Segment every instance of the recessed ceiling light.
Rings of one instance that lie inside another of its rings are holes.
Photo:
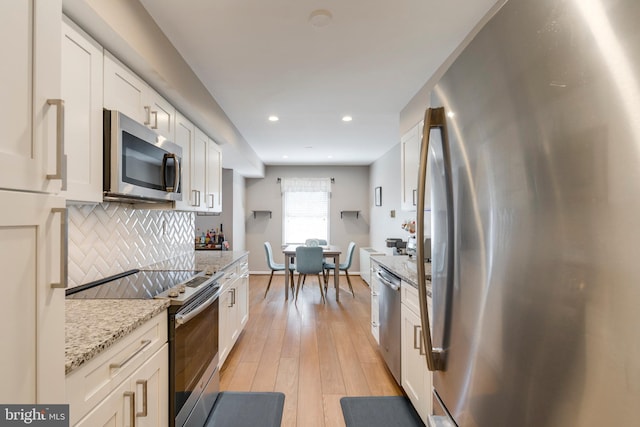
[[[352,116],[346,115],[342,117],[342,121],[347,122],[349,122],[353,120]]]
[[[334,157],[331,155],[326,156],[330,159],[331,159]]]
[[[279,117],[274,115],[272,115],[268,117],[268,120],[272,122],[277,122],[279,119]]]
[[[287,159],[288,157],[288,155],[283,155],[282,157],[283,159]]]
[[[324,27],[328,25],[332,19],[332,15],[330,11],[322,9],[319,9],[312,12],[309,17],[309,21],[312,26],[317,27]]]
[[[448,117],[451,118],[455,117],[455,113],[451,111],[448,111],[447,114]]]

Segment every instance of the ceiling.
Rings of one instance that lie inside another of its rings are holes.
[[[490,8],[496,0],[323,0],[190,0],[179,2],[172,0],[139,0],[147,10],[259,157],[267,165],[369,165],[399,142],[399,113]],[[349,123],[341,120],[346,114],[354,118]],[[278,115],[278,122],[268,121],[270,115]]]

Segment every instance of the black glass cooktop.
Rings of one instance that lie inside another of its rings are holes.
[[[150,299],[163,292],[177,285],[188,281],[195,278],[194,283],[199,282],[194,276],[202,272],[193,270],[183,271],[172,270],[167,271],[132,270],[121,274],[89,283],[73,288],[66,290],[66,297],[69,299]],[[207,280],[204,276],[202,280]],[[192,284],[186,284],[188,287]]]

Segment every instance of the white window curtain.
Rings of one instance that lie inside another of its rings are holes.
[[[282,193],[291,192],[320,192],[331,193],[331,178],[281,178],[281,189]]]
[[[311,237],[328,241],[329,229],[329,205],[331,186],[331,178],[288,178],[280,180],[283,198],[283,243],[288,244],[301,244]]]

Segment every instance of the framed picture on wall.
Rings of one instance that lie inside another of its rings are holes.
[[[375,188],[374,197],[375,202],[375,206],[382,206],[382,189],[380,186]]]

